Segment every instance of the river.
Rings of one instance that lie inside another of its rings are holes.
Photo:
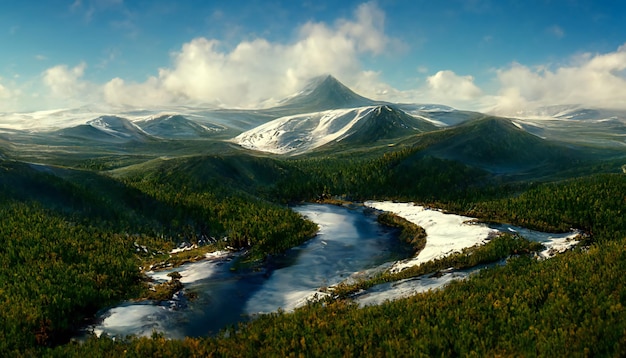
[[[236,253],[216,253],[206,260],[181,266],[175,269],[149,273],[156,280],[169,280],[168,273],[175,271],[180,273],[187,292],[194,292],[198,298],[188,301],[182,296],[168,302],[128,302],[104,311],[99,317],[99,323],[90,328],[97,335],[104,333],[113,336],[137,335],[146,337],[157,331],[169,338],[206,336],[261,313],[275,312],[280,309],[289,311],[324,293],[319,289],[355,277],[360,277],[374,271],[385,269],[396,271],[459,251],[466,247],[484,244],[497,232],[516,232],[531,240],[541,242],[546,248],[538,257],[545,259],[576,244],[577,232],[558,234],[543,233],[509,225],[491,225],[474,223],[471,218],[442,212],[409,203],[367,202],[364,206],[394,213],[425,228],[428,236],[426,246],[418,256],[411,257],[411,248],[399,242],[396,231],[379,225],[371,209],[360,207],[351,208],[331,205],[307,204],[292,208],[319,225],[319,232],[314,238],[282,255],[269,258],[263,269],[257,272],[238,272],[230,270]],[[354,300],[360,305],[379,304],[389,299],[395,299],[441,287],[450,281],[464,278],[483,267],[476,267],[466,270],[445,270],[435,277],[431,274],[374,287],[355,296]]]
[[[129,302],[107,310],[101,314],[98,324],[92,327],[94,333],[116,336],[136,335],[149,336],[154,331],[159,332],[170,338],[182,338],[186,336],[206,336],[257,314],[277,311],[278,309],[291,310],[319,294],[319,288],[336,284],[355,273],[406,258],[411,255],[411,248],[399,242],[396,231],[378,225],[376,215],[361,207],[350,208],[330,205],[308,204],[292,208],[320,226],[317,236],[302,245],[289,250],[283,255],[270,258],[261,272],[234,272],[230,270],[233,254],[219,255],[201,262],[188,264],[172,270],[152,273],[155,279],[168,280],[167,273],[177,270],[182,276],[181,280],[185,285],[185,290],[198,294],[196,299],[188,301],[184,298],[167,302]]]

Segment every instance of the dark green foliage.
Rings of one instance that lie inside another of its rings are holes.
[[[426,153],[440,158],[454,160],[496,173],[514,173],[522,175],[529,171],[542,172],[546,169],[553,172],[574,164],[575,159],[581,157],[582,153],[569,147],[545,140],[531,134],[517,127],[511,120],[494,117],[486,117],[481,119],[470,121],[450,129],[438,132],[423,138]]]
[[[139,291],[141,287],[138,266],[139,262],[134,256],[127,238],[92,227],[69,222],[63,217],[36,206],[4,201],[0,210],[0,303],[0,319],[2,324],[0,331],[0,351],[7,352],[39,345],[48,345],[64,341],[83,317],[89,317],[98,309]]]
[[[354,305],[340,301],[329,305],[313,304],[289,314],[277,313],[264,316],[240,327],[227,338],[186,339],[182,341],[168,341],[161,338],[142,338],[123,343],[101,340],[91,340],[81,347],[63,346],[52,352],[58,356],[79,356],[88,354],[114,356],[125,352],[131,356],[299,356],[530,356],[620,356],[626,354],[626,336],[625,281],[620,277],[626,268],[626,254],[623,249],[625,242],[621,240],[595,247],[586,252],[572,252],[541,262],[525,257],[514,259],[504,266],[486,270],[466,281],[451,283],[446,289],[424,293],[410,298],[360,309]]]
[[[499,184],[498,180],[489,177],[487,172],[467,166],[457,162],[424,156],[418,148],[407,147],[375,157],[357,153],[348,157],[326,157],[285,161],[290,168],[287,173],[275,186],[275,196],[284,200],[315,200],[323,196],[337,196],[350,200],[367,200],[379,198],[390,198],[402,200],[416,200],[421,202],[458,201],[475,199],[477,195],[489,195],[493,188]]]
[[[122,182],[95,173],[13,162],[1,162],[0,167],[0,280],[0,352],[20,352],[33,348],[66,342],[82,323],[99,309],[128,298],[146,296],[139,267],[153,260],[180,240],[194,241],[216,237],[220,245],[238,248],[250,248],[250,257],[261,260],[267,253],[279,253],[310,238],[317,226],[285,207],[279,206],[222,185],[213,187],[202,182],[187,186],[173,173],[166,173],[162,176],[130,179]],[[174,279],[171,284],[152,298],[162,299],[181,288],[180,282]],[[137,248],[146,245],[146,250]]]
[[[405,219],[391,213],[382,213],[377,218],[378,222],[384,225],[400,229],[400,240],[404,241],[412,246],[415,254],[419,253],[426,245],[427,237],[426,231],[421,227],[410,222]]]
[[[584,230],[599,240],[609,240],[626,237],[626,175],[620,174],[602,174],[550,184],[542,184],[515,197],[479,203],[467,214],[473,216],[515,224],[544,231],[559,231],[563,232],[573,228]]]
[[[302,243],[311,237],[317,229],[316,225],[303,219],[300,215],[284,207],[273,204],[240,190],[233,189],[234,186],[249,190],[253,190],[257,178],[260,184],[271,180],[271,170],[281,170],[271,163],[255,161],[254,158],[235,158],[231,161],[218,157],[208,157],[191,159],[175,165],[167,162],[151,175],[141,176],[130,176],[125,179],[126,184],[138,189],[160,203],[166,204],[162,209],[157,207],[152,210],[155,216],[161,220],[170,220],[170,227],[178,229],[181,238],[196,241],[200,236],[224,238],[227,245],[237,248],[251,248],[251,256],[257,259],[262,258],[267,254],[275,254]]]
[[[461,252],[452,254],[442,258],[423,263],[419,265],[410,267],[398,272],[393,273],[389,272],[384,272],[370,279],[360,281],[352,284],[342,283],[333,288],[332,292],[334,297],[345,298],[361,290],[367,289],[378,284],[388,282],[393,282],[401,280],[431,273],[435,273],[449,268],[460,269],[464,269],[474,267],[483,264],[488,264],[500,261],[514,255],[526,255],[537,252],[544,246],[536,242],[532,242],[524,238],[508,234],[495,236],[489,243],[483,245],[466,248]]]

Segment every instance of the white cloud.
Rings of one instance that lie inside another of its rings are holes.
[[[171,54],[171,65],[161,69],[143,82],[130,82],[121,78],[114,78],[103,85],[85,81],[86,63],[81,63],[75,66],[59,65],[46,70],[41,78],[48,92],[42,91],[34,84],[20,93],[26,93],[32,88],[42,95],[37,104],[59,106],[68,104],[105,102],[112,105],[138,106],[142,107],[178,104],[220,104],[226,107],[254,107],[261,103],[268,105],[300,90],[312,76],[330,73],[360,94],[376,99],[400,102],[427,103],[440,103],[464,109],[492,110],[500,114],[510,114],[520,110],[547,105],[576,104],[593,107],[626,108],[626,44],[612,52],[601,54],[586,53],[572,57],[567,65],[530,67],[517,62],[493,71],[494,89],[488,92],[477,86],[474,76],[456,73],[451,69],[430,69],[421,66],[416,68],[418,78],[409,78],[403,83],[414,83],[414,87],[406,90],[398,90],[383,81],[384,73],[363,67],[363,58],[369,56],[379,56],[395,49],[398,40],[388,37],[384,32],[385,14],[373,3],[364,3],[356,9],[351,19],[340,19],[332,23],[308,22],[297,29],[291,42],[274,42],[261,38],[241,42],[232,47],[217,40],[200,37],[187,42],[177,51]],[[0,96],[16,98],[20,86],[5,83],[0,89]],[[124,4],[120,0],[104,1],[98,4],[99,8]],[[76,0],[76,6],[85,8],[97,2]],[[551,30],[553,35],[566,34],[556,25]]]
[[[421,74],[425,74],[428,73],[428,68],[425,66],[418,66],[417,68],[417,72]]]
[[[9,89],[4,86],[0,83],[0,99],[7,99],[11,97],[11,93]]]
[[[449,70],[436,72],[436,74],[427,78],[427,81],[430,92],[433,97],[444,99],[449,98],[453,100],[467,101],[475,99],[482,94],[481,90],[474,84],[474,78],[471,76],[460,76]]]
[[[381,74],[376,73],[376,76],[371,76],[369,86],[378,91],[363,92],[364,95],[371,94],[374,98],[391,102],[414,103],[434,103],[443,104],[462,109],[475,109],[484,107],[484,101],[489,98],[474,82],[474,78],[468,75],[464,76],[458,75],[452,71],[448,70],[441,70],[434,74],[423,79],[416,78],[416,87],[408,90],[398,90],[381,82],[379,78]]]
[[[160,69],[158,75],[142,83],[127,83],[120,79],[115,79],[105,85],[105,98],[109,103],[130,105],[146,102],[146,96],[158,98],[169,103],[182,101],[195,102],[217,102],[230,107],[249,107],[271,98],[280,99],[297,91],[313,76],[329,73],[336,74],[349,84],[358,82],[363,70],[359,57],[364,54],[376,56],[383,53],[392,41],[384,34],[384,13],[373,3],[365,3],[357,8],[353,20],[341,19],[332,24],[308,22],[299,29],[296,40],[287,44],[271,42],[262,38],[241,42],[231,50],[226,50],[217,39],[197,38],[183,45],[180,51],[172,54],[173,66]]]
[[[15,111],[19,107],[21,98],[24,96],[21,90],[16,84],[15,80],[8,80],[0,77],[0,112],[8,112]]]
[[[578,104],[589,107],[626,108],[626,44],[619,47],[616,51],[604,54],[587,54],[576,56],[571,64],[552,69],[545,67],[533,68],[516,63],[506,68],[497,71],[497,78],[500,86],[500,90],[496,99],[496,111],[500,113],[512,113],[525,109],[547,105],[564,104]]]
[[[48,69],[43,74],[43,82],[50,90],[53,96],[64,98],[71,98],[80,96],[87,85],[82,80],[86,66],[85,62],[81,62],[80,64],[72,68],[69,68],[65,65],[58,65]]]

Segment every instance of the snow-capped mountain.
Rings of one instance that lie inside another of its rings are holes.
[[[336,109],[353,108],[385,104],[385,102],[371,100],[357,94],[330,75],[313,78],[304,89],[296,94],[285,99],[276,107],[269,110],[284,115],[302,113],[318,112],[327,110]]]
[[[383,105],[343,109],[335,109],[317,112],[282,117],[245,132],[234,138],[234,142],[248,149],[280,154],[300,154],[322,146],[332,142],[373,143],[378,140],[427,131],[437,129],[431,123],[418,119],[390,106]]]
[[[202,124],[198,123],[178,114],[171,115],[160,115],[143,120],[134,122],[137,125],[145,132],[155,137],[169,139],[188,139],[199,138],[216,133],[225,129],[224,127],[210,123]]]
[[[128,119],[116,116],[102,116],[89,121],[85,124],[59,130],[52,133],[62,137],[97,142],[118,143],[122,143],[134,141],[138,141],[142,142],[150,139],[150,135]]]

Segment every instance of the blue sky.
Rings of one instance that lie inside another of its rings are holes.
[[[0,112],[30,111],[92,104],[112,106],[151,107],[186,104],[233,107],[267,106],[301,88],[313,76],[330,73],[361,94],[377,99],[422,103],[442,103],[461,108],[508,113],[552,104],[577,104],[600,107],[626,108],[626,6],[623,1],[551,0],[464,0],[430,1],[409,0],[347,1],[291,1],[49,0],[17,1],[0,0]]]

